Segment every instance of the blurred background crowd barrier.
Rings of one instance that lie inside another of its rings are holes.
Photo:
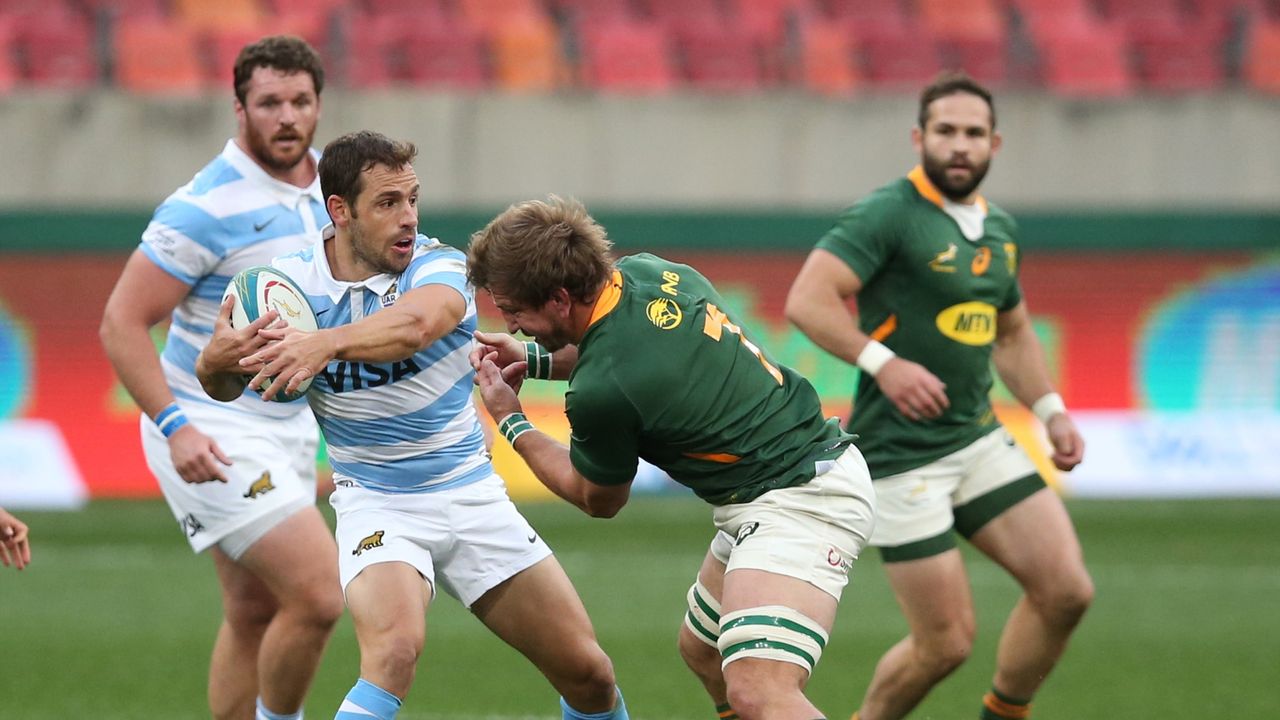
[[[234,131],[229,67],[242,44],[276,31],[300,33],[320,49],[329,73],[318,144],[349,130],[372,128],[419,144],[423,232],[458,246],[508,203],[553,192],[579,197],[592,207],[622,252],[649,250],[694,263],[730,295],[744,326],[781,360],[813,379],[831,414],[847,415],[855,372],[818,351],[781,317],[784,295],[805,255],[843,206],[909,169],[917,92],[941,68],[962,67],[994,88],[1004,145],[983,190],[1021,221],[1024,288],[1056,380],[1090,443],[1087,463],[1057,481],[1065,492],[1083,496],[1280,496],[1280,287],[1280,1],[1250,0],[372,0],[357,2],[281,0],[0,0],[0,506],[74,507],[91,497],[151,497],[159,494],[137,447],[138,411],[115,379],[96,338],[102,304],[155,205],[211,158]],[[566,433],[557,386],[532,383],[526,390],[541,425]],[[1039,427],[999,388],[998,411],[1025,444],[1039,448]],[[538,496],[537,485],[500,442],[497,458],[517,495]],[[641,486],[664,491],[662,479],[645,477]],[[492,307],[484,305],[484,324],[497,327]]]

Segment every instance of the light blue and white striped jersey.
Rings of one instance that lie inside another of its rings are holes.
[[[473,400],[473,371],[468,360],[477,323],[474,294],[467,284],[464,253],[419,234],[409,266],[399,275],[380,274],[356,283],[334,280],[326,257],[323,240],[307,250],[273,260],[273,265],[294,280],[308,297],[322,330],[350,324],[393,305],[401,294],[428,284],[441,284],[460,292],[467,303],[464,317],[451,332],[402,361],[382,364],[332,360],[312,383],[307,395],[326,440],[335,476],[374,490],[393,493],[428,492],[467,484],[487,477],[493,472]]]
[[[161,362],[168,384],[179,401],[207,403],[260,416],[289,417],[307,407],[302,399],[291,403],[265,403],[251,390],[229,405],[209,399],[194,374],[195,358],[211,337],[223,293],[233,275],[246,267],[268,264],[273,257],[311,246],[320,236],[320,228],[329,222],[318,179],[305,189],[272,178],[230,139],[221,153],[158,207],[141,238],[141,251],[159,267],[191,287],[190,293],[175,308]],[[312,157],[318,161],[319,153],[312,148]]]

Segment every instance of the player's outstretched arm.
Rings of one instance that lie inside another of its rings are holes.
[[[578,350],[575,345],[568,345],[550,354],[549,362],[545,356],[546,350],[529,341],[521,341],[509,334],[477,331],[474,336],[479,346],[471,353],[472,366],[476,367],[482,358],[492,353],[496,354],[495,363],[500,369],[504,370],[513,363],[526,362],[526,377],[556,380],[567,380],[577,362]],[[537,355],[543,356],[540,361]]]
[[[31,563],[31,554],[28,536],[28,528],[24,523],[0,507],[0,562],[6,567],[15,567],[20,571]]]
[[[629,499],[630,485],[605,486],[592,483],[573,468],[568,448],[523,419],[522,408],[514,391],[502,377],[502,373],[491,354],[481,360],[477,369],[477,381],[484,404],[504,435],[542,483],[555,494],[593,517],[614,517]]]

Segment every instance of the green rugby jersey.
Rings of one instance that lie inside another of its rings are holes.
[[[991,355],[996,334],[997,314],[1019,305],[1017,229],[1011,215],[989,204],[982,238],[968,241],[955,221],[942,209],[943,197],[918,167],[907,176],[882,187],[846,210],[816,245],[842,259],[863,283],[857,297],[860,328],[902,357],[923,365],[944,382],[951,407],[935,420],[911,421],[896,409],[869,374],[860,373],[849,430],[860,435],[858,444],[875,479],[927,464],[969,444],[998,427],[989,398],[992,385]]]
[[[825,422],[817,393],[808,381],[790,369],[777,364],[747,338],[723,313],[724,301],[707,279],[690,267],[644,253],[618,260],[612,281],[597,302],[566,392],[566,413],[571,425],[570,456],[575,469],[597,484],[623,484],[635,478],[638,457],[652,463],[713,505],[747,502],[769,490],[803,484],[815,476],[815,462],[837,458],[853,440],[833,422]]]

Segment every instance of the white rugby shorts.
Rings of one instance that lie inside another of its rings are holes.
[[[216,543],[235,560],[270,529],[299,510],[315,503],[318,430],[309,407],[290,418],[267,418],[203,403],[178,403],[192,425],[215,440],[232,465],[222,468],[228,482],[186,483],[172,465],[168,441],[145,413],[140,419],[143,453],[180,527],[194,551],[200,553]]]
[[[463,486],[429,492],[385,493],[358,486],[349,479],[337,477],[330,501],[335,510],[340,579],[343,589],[365,568],[383,562],[405,562],[417,570],[436,593],[436,585],[468,607],[492,588],[551,555],[550,548],[511,502],[502,479],[495,473],[486,478]]]
[[[933,538],[948,532],[955,522],[954,509],[1004,486],[1037,473],[1034,463],[1006,429],[998,428],[965,447],[926,465],[876,480],[875,485],[879,500],[877,523],[871,544],[878,547],[895,547]]]
[[[750,502],[715,507],[713,518],[718,531],[709,548],[714,556],[727,565],[726,572],[744,568],[761,570],[804,580],[839,600],[853,562],[871,537],[875,521],[876,496],[865,461],[857,448],[852,445],[835,460],[820,463],[819,474],[803,485],[772,490]]]

